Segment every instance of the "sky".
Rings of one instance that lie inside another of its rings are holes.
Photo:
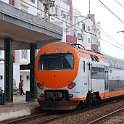
[[[101,26],[101,46],[101,52],[103,53],[117,58],[124,59],[124,33],[120,32],[121,33],[116,33],[119,31],[124,31],[124,1],[122,0],[100,0],[101,1],[100,3],[99,0],[95,0],[90,0],[90,12],[91,14],[95,14],[96,21],[99,22],[100,22]],[[87,16],[87,15],[89,12],[89,0],[73,0],[73,6],[77,8],[82,14],[82,15]],[[113,13],[113,14],[106,8],[107,6]],[[114,13],[117,16],[116,18],[114,15]],[[102,1],[103,4],[101,4]]]

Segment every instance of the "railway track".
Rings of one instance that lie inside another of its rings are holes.
[[[86,124],[93,124],[98,123],[105,120],[111,116],[113,116],[119,112],[122,112],[124,109],[124,107],[121,108],[116,110],[103,116],[92,121]]]
[[[82,110],[66,111],[50,111],[39,114],[33,115],[30,116],[17,119],[8,121],[6,122],[1,123],[4,124],[27,124],[25,123],[30,124],[28,123],[33,124],[45,124],[51,122],[53,122],[59,119],[69,116],[75,115],[81,113],[83,114],[84,113],[87,111],[88,111],[92,110],[96,108],[101,108],[99,107],[104,106],[109,104],[113,104],[114,101],[114,103],[119,101],[117,100],[116,102],[115,99],[112,103],[112,101],[100,103],[100,104],[93,106],[89,108],[87,107],[88,108],[84,107]],[[95,119],[94,120],[87,123],[88,124],[93,124],[99,122],[101,121],[99,120],[103,120],[108,117],[114,114],[115,113],[120,112],[118,111],[124,110],[124,108],[120,108],[122,109],[119,109],[99,118]]]
[[[50,111],[52,112],[47,112],[40,114],[33,115],[19,118],[17,119],[11,120],[5,121],[7,122],[2,122],[2,124],[23,124],[24,122],[24,124],[28,123],[39,124],[44,123],[44,124],[55,120],[63,117],[69,114],[68,113],[67,111],[63,112],[60,114],[60,111],[58,114],[58,111]]]
[[[55,115],[53,116],[55,117],[50,117],[47,119],[42,121],[42,120],[38,123],[36,124],[47,124],[47,123],[55,121],[60,119],[61,118],[65,118],[63,117],[68,116],[73,113],[66,113],[68,114]]]
[[[44,116],[44,114],[35,114],[37,115],[33,115],[19,118],[11,120],[9,120],[1,123],[4,124],[20,124],[26,122],[28,121],[26,120],[33,120],[39,118],[40,116]]]

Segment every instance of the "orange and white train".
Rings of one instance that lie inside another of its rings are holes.
[[[116,58],[89,51],[83,49],[83,47],[78,44],[72,44],[72,45],[65,43],[61,42],[58,42],[54,43],[50,43],[41,48],[38,53],[36,57],[35,64],[35,73],[37,81],[37,99],[42,108],[42,109],[53,110],[60,110],[73,109],[81,102],[85,102],[89,104],[96,102],[102,99],[105,99],[117,96],[124,95],[124,61]]]

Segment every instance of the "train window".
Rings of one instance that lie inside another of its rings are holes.
[[[73,54],[67,53],[61,53],[59,54],[55,54],[41,55],[39,58],[39,62],[38,66],[39,70],[68,70],[73,69],[74,65],[74,58]]]
[[[92,67],[91,70],[91,78],[94,79],[104,79],[104,68],[94,67]]]

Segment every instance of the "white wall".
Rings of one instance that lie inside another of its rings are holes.
[[[4,51],[2,50],[0,50],[0,59],[4,59]]]
[[[19,64],[15,64],[14,62],[13,67],[13,79],[14,79],[16,83],[16,86],[17,88],[20,80],[20,70],[19,72],[20,67]],[[4,89],[4,63],[0,63],[0,76],[2,76],[2,79],[0,79],[0,88],[1,86],[3,91]]]
[[[16,88],[19,88],[20,76],[21,75],[22,76],[22,80],[24,80],[24,86],[23,89],[24,87],[24,92],[29,91],[30,91],[30,78],[29,74],[30,76],[30,71],[28,70],[24,70],[20,71],[20,64],[14,63],[13,66],[13,80],[16,84]],[[4,63],[0,63],[0,86],[2,89],[3,91],[4,89]],[[27,76],[29,76],[29,79],[27,79]],[[2,75],[2,80],[1,78]]]
[[[14,63],[13,66],[13,80],[15,80],[16,84],[17,89],[20,81],[20,64]]]
[[[2,79],[0,79],[0,86],[2,89],[3,91],[4,89],[4,64],[2,63],[0,63],[0,76],[2,76]]]
[[[34,3],[30,1],[29,2],[30,5],[29,6],[28,11],[30,14],[37,15],[38,11],[37,6],[37,0],[35,0],[35,3]]]
[[[15,63],[20,63],[20,57],[21,51],[20,50],[16,50],[15,53]]]

